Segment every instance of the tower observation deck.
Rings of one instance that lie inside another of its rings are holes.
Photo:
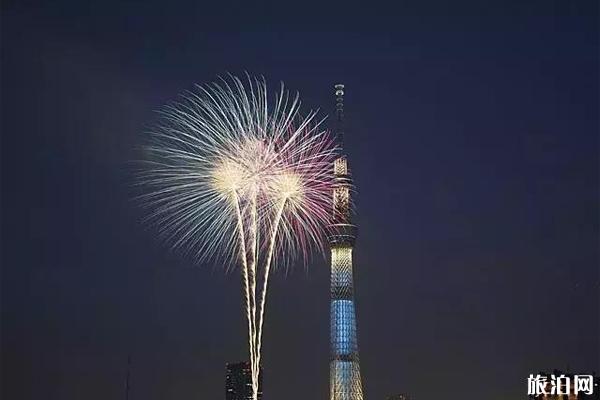
[[[334,162],[333,169],[335,180],[333,191],[333,210],[330,238],[331,259],[330,348],[330,400],[363,400],[363,393],[359,361],[356,315],[354,297],[353,270],[352,256],[356,235],[356,228],[352,221],[352,211],[350,199],[352,184],[352,179],[349,172],[347,158],[343,151],[344,129],[343,123],[344,119],[344,85],[338,83],[335,87],[336,108],[335,113],[335,137],[340,150]]]

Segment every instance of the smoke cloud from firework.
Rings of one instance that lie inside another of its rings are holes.
[[[157,226],[163,240],[200,261],[213,260],[239,266],[242,272],[254,397],[257,393],[265,306],[270,272],[276,265],[288,265],[299,257],[306,259],[314,248],[322,252],[332,208],[332,168],[335,150],[328,133],[322,130],[313,110],[304,116],[300,114],[300,102],[297,94],[293,96],[282,86],[274,96],[269,96],[264,80],[249,78],[245,83],[234,76],[216,83],[198,87],[161,111],[161,121],[150,135],[150,143],[145,147],[147,157],[139,177],[147,192],[141,196],[143,205],[149,210],[147,221]]]

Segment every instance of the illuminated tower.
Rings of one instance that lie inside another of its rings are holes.
[[[336,182],[333,191],[333,211],[332,232],[330,237],[331,259],[331,300],[330,345],[331,349],[330,362],[330,400],[363,400],[363,394],[359,362],[356,317],[354,298],[352,254],[356,235],[356,227],[352,224],[350,198],[352,183],[348,168],[347,158],[343,151],[343,107],[344,85],[338,83],[335,87],[336,105],[336,117],[335,136],[340,150],[334,162],[333,168]]]

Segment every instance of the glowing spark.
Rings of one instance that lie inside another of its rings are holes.
[[[195,92],[184,95],[181,101],[164,108],[160,125],[151,133],[151,144],[146,147],[148,156],[144,170],[140,174],[140,181],[149,189],[141,198],[150,211],[148,220],[156,225],[162,237],[174,247],[191,254],[200,261],[223,260],[241,265],[254,398],[258,391],[264,317],[270,271],[277,265],[290,265],[299,256],[306,258],[314,248],[323,252],[325,233],[332,207],[332,163],[335,157],[335,150],[328,134],[320,129],[313,111],[302,117],[299,112],[300,103],[297,95],[293,97],[282,87],[273,98],[268,97],[265,81],[249,78],[246,84],[235,77],[198,88]]]

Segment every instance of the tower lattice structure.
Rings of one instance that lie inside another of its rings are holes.
[[[332,232],[330,236],[331,261],[330,348],[330,400],[363,400],[363,393],[359,361],[356,315],[354,297],[353,270],[352,256],[356,235],[356,228],[352,221],[351,195],[352,181],[349,171],[347,158],[343,151],[344,129],[343,125],[344,85],[338,83],[335,87],[336,107],[336,117],[335,134],[338,146],[340,150],[334,162],[333,169],[335,180],[333,191],[333,201]]]

